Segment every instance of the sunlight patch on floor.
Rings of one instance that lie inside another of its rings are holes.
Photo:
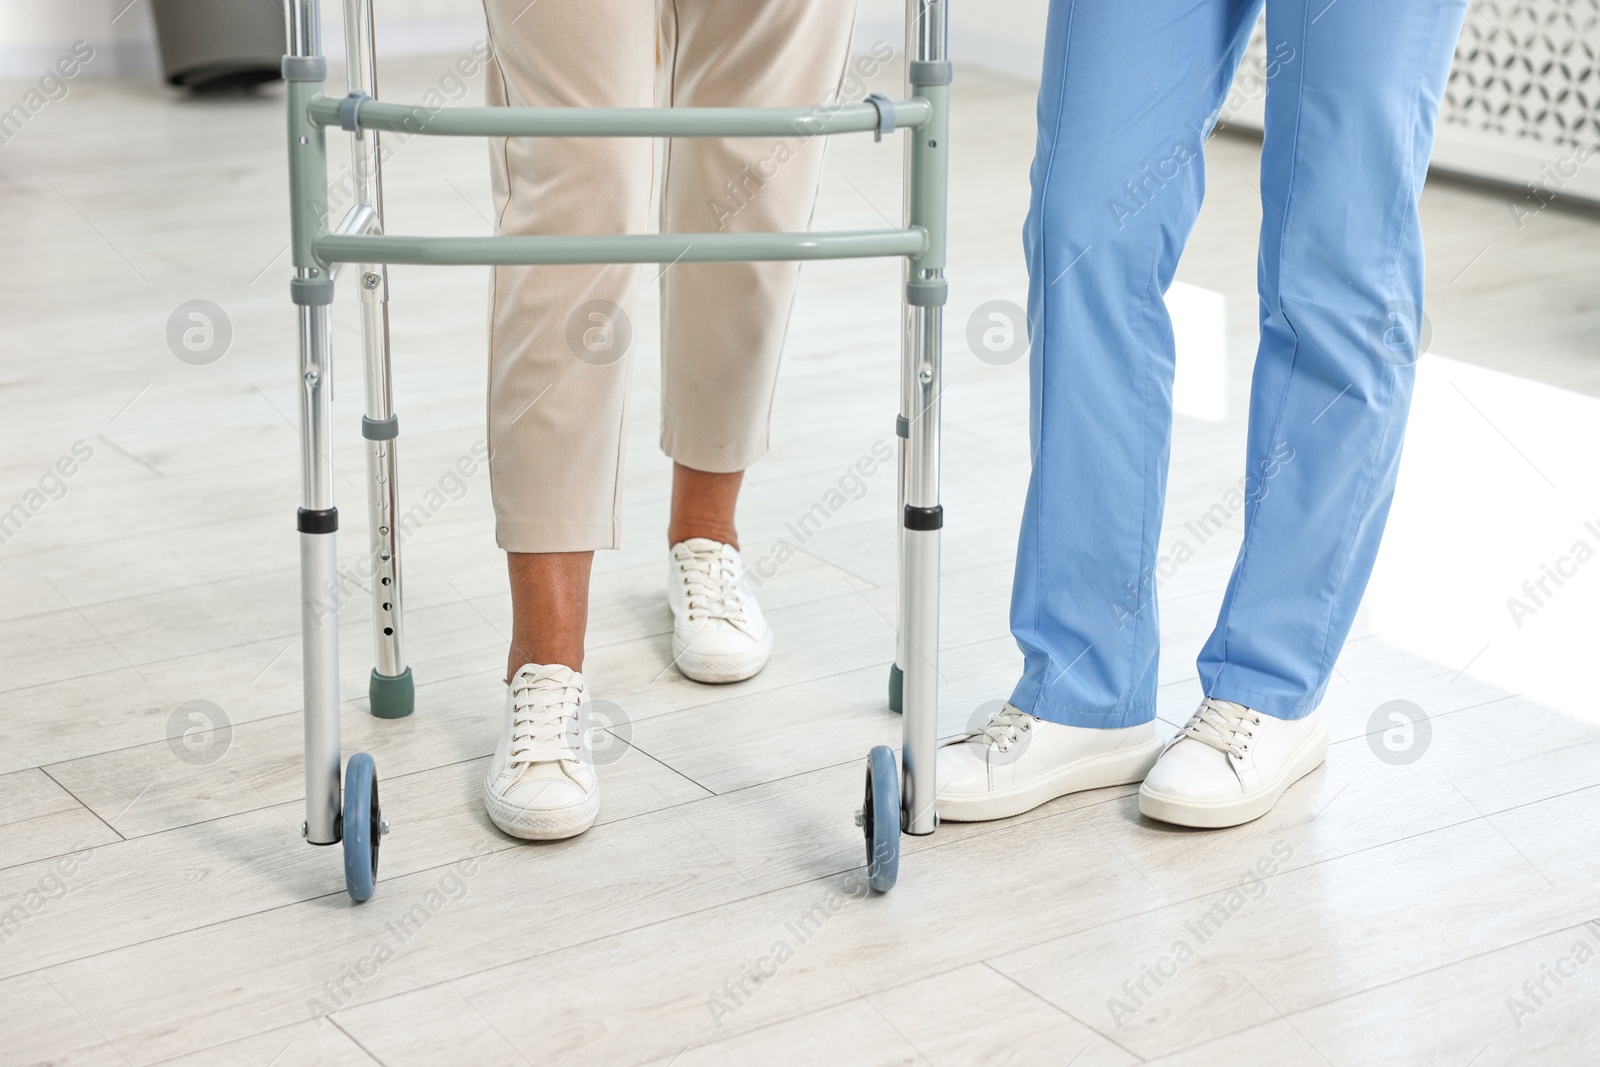
[[[1600,400],[1430,354],[1419,364],[1417,389],[1394,508],[1364,609],[1372,626],[1387,642],[1591,722],[1600,722],[1600,703],[1594,698],[1595,664],[1600,638]]]

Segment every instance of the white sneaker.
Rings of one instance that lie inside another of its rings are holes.
[[[683,675],[698,682],[727,683],[748,679],[764,668],[772,649],[772,633],[748,585],[740,553],[730,545],[705,538],[691,538],[672,546],[669,554],[668,600],[674,617],[673,652],[675,664]]]
[[[586,831],[594,822],[599,810],[597,773],[582,746],[580,708],[589,701],[583,676],[561,665],[527,664],[518,670],[507,689],[507,711],[500,739],[484,780],[484,798],[487,811],[494,824],[511,836],[531,840],[566,839]]]
[[[1278,719],[1233,702],[1207,698],[1159,759],[1140,789],[1140,810],[1146,817],[1188,827],[1215,828],[1239,825],[1265,815],[1288,787],[1324,762],[1328,747],[1328,733],[1317,712],[1297,720]]]
[[[1047,722],[1006,703],[976,732],[943,741],[937,753],[937,808],[940,818],[959,822],[992,820],[1015,816],[1071,792],[1136,782],[1146,775],[1163,745],[1152,723],[1130,727],[1107,729],[1071,726]]]

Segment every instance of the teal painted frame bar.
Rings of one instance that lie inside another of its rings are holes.
[[[889,257],[908,257],[920,263],[935,245],[927,230],[918,228],[798,233],[770,232],[642,234],[626,235],[434,237],[430,236],[319,234],[313,241],[314,254],[321,263],[368,263],[439,265],[518,265],[778,261]]]
[[[878,131],[880,119],[876,105],[865,103],[809,108],[565,108],[458,107],[441,108],[363,100],[355,118],[360,129],[438,136],[665,137],[704,137],[809,136]],[[932,120],[933,110],[928,99],[916,98],[892,102],[895,129],[920,128]],[[319,127],[339,127],[341,99],[320,95],[309,100],[309,118]]]

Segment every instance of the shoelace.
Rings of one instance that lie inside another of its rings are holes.
[[[734,548],[726,544],[696,545],[682,543],[674,547],[674,556],[680,576],[687,588],[687,613],[690,622],[719,620],[741,623],[747,622]]]
[[[1001,752],[1005,752],[1018,740],[1019,734],[1031,731],[1032,716],[1007,704],[992,714],[987,724],[978,731],[969,736],[969,742],[986,744],[997,748]]]
[[[512,766],[561,761],[580,761],[582,757],[579,714],[580,686],[570,674],[565,681],[555,673],[563,668],[540,667],[534,670],[522,669],[512,679],[513,718],[510,760]]]
[[[1237,758],[1242,758],[1250,746],[1250,741],[1255,735],[1254,727],[1262,722],[1261,714],[1236,703],[1206,698],[1178,736],[1177,740],[1192,739]]]

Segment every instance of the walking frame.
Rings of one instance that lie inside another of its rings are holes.
[[[320,50],[320,0],[289,0],[286,6],[289,54],[285,58],[293,265],[291,294],[298,311],[302,498],[299,512],[307,841],[320,846],[343,842],[347,890],[359,902],[374,892],[380,837],[389,830],[379,808],[374,761],[364,752],[352,756],[341,788],[336,531],[329,424],[332,304],[336,277],[347,264],[357,271],[365,369],[365,437],[376,664],[368,687],[372,714],[393,719],[411,713],[415,689],[405,654],[396,468],[398,425],[391,388],[387,267],[391,264],[455,265],[722,262],[897,257],[905,262],[899,418],[897,646],[889,684],[891,707],[904,711],[901,761],[883,744],[869,754],[864,805],[856,816],[865,838],[870,885],[886,892],[897,878],[900,834],[927,835],[935,829],[940,534],[939,469],[950,65],[947,52],[947,0],[907,0],[905,99],[873,94],[864,102],[812,108],[430,108],[377,101],[372,0],[344,0],[347,96],[325,95],[327,64]],[[777,137],[872,133],[878,137],[907,129],[904,226],[886,229],[803,233],[681,233],[579,236],[417,237],[384,232],[379,133],[438,136]],[[355,202],[341,222],[329,227],[326,131],[332,127],[351,132]]]

